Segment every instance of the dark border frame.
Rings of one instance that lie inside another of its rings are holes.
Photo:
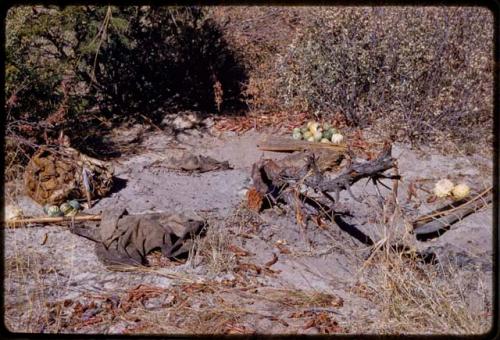
[[[281,6],[414,6],[422,7],[437,6],[486,7],[493,13],[494,22],[494,111],[493,196],[493,299],[492,303],[493,315],[493,325],[489,332],[481,335],[460,336],[442,335],[377,335],[347,334],[335,335],[335,337],[356,339],[357,338],[402,338],[413,339],[428,338],[447,339],[451,338],[476,339],[500,339],[500,330],[498,326],[498,320],[500,320],[499,307],[500,294],[499,290],[500,254],[499,234],[498,230],[500,217],[499,205],[500,163],[500,86],[499,82],[500,70],[500,4],[499,0],[458,1],[400,0],[376,0],[370,1],[366,0],[308,1],[289,0],[285,2],[254,0],[249,2],[241,1],[217,1],[213,0],[197,1],[108,1],[104,2],[92,1],[29,1],[19,0],[17,1],[7,1],[3,4],[0,18],[2,22],[0,40],[3,51],[5,47],[5,22],[6,14],[9,8],[16,5],[76,5],[80,4],[105,5],[140,5],[144,4],[167,5],[201,5],[205,6],[224,5],[236,6],[240,5]],[[166,335],[117,335],[81,334],[47,334],[13,333],[6,329],[3,318],[0,323],[0,338],[31,339],[29,338],[52,339],[70,338],[77,339],[110,338],[173,338],[177,339],[198,337],[203,338],[224,338],[228,337],[241,338],[296,338],[298,335],[264,335],[220,336]],[[0,271],[2,275],[0,282],[0,294],[2,298],[0,309],[0,314],[4,316],[4,247],[4,229],[3,222],[0,230],[0,259]],[[5,132],[5,114],[0,114],[0,140],[1,158],[0,175],[5,178],[4,160]],[[4,182],[3,179],[0,183],[0,205],[4,207]],[[5,89],[5,66],[0,72],[2,85]],[[1,95],[2,111],[5,111],[5,97]],[[319,338],[330,337],[321,335],[309,337]],[[0,216],[3,221],[3,207],[0,212]]]

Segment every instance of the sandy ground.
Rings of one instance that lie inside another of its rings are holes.
[[[259,299],[271,290],[300,291],[309,296],[319,294],[342,299],[343,304],[332,304],[339,312],[334,314],[336,332],[359,331],[352,320],[369,320],[376,325],[381,312],[377,305],[364,295],[352,292],[362,276],[360,270],[370,254],[370,248],[333,224],[322,229],[309,224],[305,232],[309,242],[305,240],[293,217],[276,209],[267,210],[258,215],[246,211],[242,206],[252,164],[262,158],[280,158],[282,154],[258,151],[256,144],[262,135],[254,131],[242,135],[226,134],[219,136],[181,137],[181,146],[193,152],[228,161],[234,169],[196,174],[188,174],[168,169],[165,165],[170,157],[183,151],[169,147],[172,138],[157,132],[147,134],[133,154],[125,155],[114,161],[116,177],[120,179],[121,187],[108,197],[101,200],[88,212],[98,212],[107,207],[124,207],[131,213],[154,211],[194,212],[209,219],[210,227],[222,232],[218,254],[212,243],[211,253],[192,257],[184,264],[125,272],[108,271],[95,257],[93,242],[70,233],[65,226],[50,226],[5,230],[5,323],[11,331],[108,333],[141,332],[138,322],[123,317],[107,322],[92,322],[98,317],[89,313],[77,327],[69,321],[78,300],[83,304],[97,298],[122,296],[141,285],[172,291],[183,284],[224,284],[241,280],[258,288],[244,296],[229,290],[224,293],[225,301],[233,301],[249,310],[236,313],[233,329],[267,333],[313,333],[326,331],[319,326],[303,327],[304,320],[297,317],[293,308],[284,316],[283,307],[268,299]],[[423,242],[412,239],[409,243],[421,252],[433,252],[442,264],[454,265],[472,286],[482,283],[491,298],[492,256],[492,210],[490,206],[457,223],[440,237]],[[429,190],[437,179],[448,176],[455,181],[464,181],[478,191],[491,184],[492,161],[479,156],[461,157],[441,155],[429,149],[416,151],[398,143],[392,148],[402,175],[399,200],[402,210],[411,216],[431,211],[435,206],[425,203],[426,192],[420,192],[422,201],[418,207],[415,199],[406,203],[407,186],[412,181],[420,179]],[[377,201],[374,186],[360,181],[353,188],[354,195],[364,198],[362,203],[356,202],[345,193],[341,194],[341,206],[352,215],[344,219],[376,241],[384,237],[384,228],[376,222]],[[28,198],[18,197],[19,203],[27,215],[41,215],[41,208]],[[194,331],[181,323],[175,328],[157,328],[159,332],[189,333]],[[234,270],[243,262],[266,268],[259,272]],[[235,245],[249,252],[248,256],[239,257],[228,251],[228,245]],[[54,316],[54,303],[69,301],[58,314]],[[278,261],[267,268],[265,264],[277,255]],[[471,299],[470,308],[482,309]],[[154,297],[145,301],[153,305]],[[381,188],[383,196],[389,191]],[[148,314],[151,321],[155,312]],[[366,325],[367,330],[377,328]]]

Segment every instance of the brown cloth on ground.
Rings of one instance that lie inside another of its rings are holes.
[[[129,215],[125,209],[116,209],[103,211],[100,225],[98,229],[73,225],[70,230],[76,234],[90,239],[96,242],[96,255],[105,265],[148,265],[146,255],[155,249],[161,249],[163,255],[171,259],[176,258],[189,252],[192,244],[192,237],[200,233],[205,225],[205,221],[197,218],[192,218],[176,214],[158,213],[135,215]]]
[[[181,157],[177,158],[170,158],[170,163],[169,167],[173,169],[186,171],[190,171],[205,172],[217,170],[225,170],[233,168],[230,166],[228,161],[221,162],[214,159],[213,158],[200,155],[196,155],[186,152]]]

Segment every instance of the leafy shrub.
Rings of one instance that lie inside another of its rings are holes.
[[[340,117],[353,126],[377,125],[380,130],[407,137],[414,142],[435,141],[439,135],[456,138],[460,141],[492,141],[493,60],[493,17],[487,9],[466,7],[374,7],[368,8],[326,7],[235,7],[212,9],[212,15],[221,25],[227,38],[242,54],[249,72],[249,80],[245,92],[249,106],[255,111],[269,112],[286,110],[292,112],[306,111],[319,117]]]
[[[287,52],[278,59],[277,72],[283,75],[278,88],[285,105],[313,111],[325,116],[340,112],[352,126],[380,123],[386,129],[405,131],[409,139],[416,141],[431,140],[440,131],[462,140],[469,140],[474,127],[482,129],[475,137],[480,137],[485,128],[492,128],[492,92],[493,74],[492,15],[486,9],[458,8],[342,8],[313,12],[311,25],[295,37]]]
[[[49,135],[55,135],[58,128],[72,125],[72,118],[76,118],[76,113],[81,107],[82,95],[74,92],[75,80],[72,68],[73,56],[69,47],[72,43],[65,30],[71,25],[69,9],[61,10],[51,7],[24,7],[12,7],[7,13],[6,22],[5,102],[6,118],[6,150],[7,176],[15,176],[19,166],[25,163],[38,144],[46,143]]]
[[[248,75],[248,80],[244,85],[243,95],[248,106],[253,113],[260,113],[280,111],[284,109],[282,100],[279,96],[278,86],[282,76],[276,66],[276,59],[278,55],[285,53],[288,46],[302,26],[307,26],[307,7],[285,7],[279,6],[273,7],[243,6],[210,7],[207,14],[220,26],[226,39],[241,58],[241,62],[245,65]]]
[[[48,9],[39,9],[27,7],[18,7],[10,9],[7,16],[6,39],[6,72],[5,95],[8,122],[13,130],[30,136],[29,132],[46,128],[52,125],[50,121],[45,121],[53,114],[58,112],[59,116],[64,115],[69,108],[74,106],[69,103],[69,84],[71,72],[71,58],[67,53],[66,46],[61,42],[54,43],[58,37],[64,37],[64,15],[66,11],[59,12]],[[72,100],[76,99],[73,95]]]
[[[89,147],[90,135],[103,135],[113,126],[103,122],[103,118],[113,122],[148,117],[158,122],[167,110],[190,109],[213,112],[233,111],[247,108],[241,97],[242,86],[246,81],[246,70],[241,66],[237,57],[228,45],[215,22],[205,16],[205,10],[198,7],[108,6],[20,6],[11,8],[7,13],[6,42],[6,81],[7,137],[30,146],[51,142],[62,128],[78,146]]]
[[[238,63],[236,57],[228,46],[214,22],[204,17],[204,11],[199,8],[183,7],[179,8],[163,7],[125,7],[117,9],[109,21],[109,28],[114,27],[102,40],[96,62],[94,48],[90,48],[90,53],[84,54],[84,63],[93,71],[86,80],[92,84],[92,88],[101,99],[103,105],[109,112],[132,115],[140,113],[161,120],[163,110],[188,109],[196,109],[214,112],[218,110],[241,108],[241,83],[245,81],[245,71]],[[223,91],[223,101],[217,105],[216,94],[217,86]],[[77,35],[85,36],[85,26],[76,28]],[[101,42],[93,40],[93,45]]]

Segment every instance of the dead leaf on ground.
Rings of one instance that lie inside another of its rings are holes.
[[[184,285],[180,286],[181,291],[185,293],[190,294],[202,292],[205,293],[210,293],[210,294],[214,293],[214,289],[208,285],[203,283],[191,283]]]
[[[40,245],[45,245],[48,239],[48,233],[45,233],[43,237],[42,242],[41,241]]]
[[[128,292],[127,296],[124,300],[124,301],[129,302],[134,302],[136,301],[143,302],[148,299],[151,298],[159,296],[161,293],[165,291],[165,289],[160,287],[150,286],[141,284],[136,287]]]
[[[81,323],[76,327],[79,328],[87,326],[92,325],[103,322],[104,321],[102,317],[100,316],[95,316]]]
[[[326,225],[322,218],[318,215],[310,216],[312,217],[312,221],[320,228],[323,229],[327,229]]]
[[[278,261],[278,257],[274,252],[273,254],[273,258],[269,261],[265,263],[265,267],[269,267],[276,263]]]
[[[233,253],[237,256],[243,256],[241,257],[253,255],[250,252],[235,245],[232,244],[228,246],[228,250]]]
[[[297,314],[293,317],[312,317],[305,324],[302,328],[305,330],[315,326],[319,333],[326,334],[331,334],[340,333],[344,331],[342,327],[340,327],[336,321],[326,312],[321,312],[317,313],[309,311]]]
[[[252,129],[261,129],[265,127],[272,127],[276,129],[283,128],[291,131],[293,128],[302,126],[309,117],[306,112],[291,114],[285,111],[283,112],[274,112],[265,114],[230,117],[221,117],[215,122],[214,129],[218,131],[231,131],[239,133],[242,133]]]
[[[275,245],[278,250],[279,250],[281,254],[291,254],[291,252],[286,246],[282,244],[276,243]]]
[[[254,264],[250,263],[238,263],[237,267],[236,265],[236,270],[239,271],[253,271],[257,274],[261,274],[262,270],[262,268]]]
[[[251,210],[256,212],[260,212],[261,209],[263,204],[264,196],[259,192],[258,192],[256,188],[252,187],[247,191],[246,195],[247,203],[247,207]]]
[[[416,185],[414,181],[411,181],[408,186],[407,195],[407,203],[410,202],[413,197],[418,198]]]
[[[343,307],[344,303],[344,301],[341,297],[333,295],[332,296],[331,305],[334,307]]]
[[[233,324],[229,324],[225,326],[224,329],[223,333],[226,334],[251,334],[255,333],[255,330],[249,327],[243,325]]]
[[[430,195],[430,197],[429,195],[426,201],[428,203],[435,203],[433,202],[437,201],[437,196],[434,195]]]

